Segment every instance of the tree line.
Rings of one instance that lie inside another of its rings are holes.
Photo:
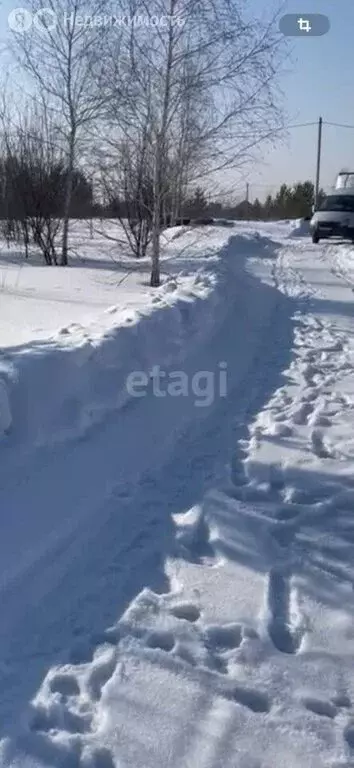
[[[312,215],[315,203],[315,188],[312,181],[308,180],[304,182],[299,182],[291,186],[283,184],[274,196],[268,195],[263,205],[257,200],[254,201],[253,210],[255,218],[270,219],[306,218]],[[320,189],[317,204],[320,205],[325,196],[324,190]]]
[[[186,200],[183,205],[183,215],[207,219],[208,217],[230,219],[257,220],[275,220],[301,218],[307,218],[312,215],[315,203],[315,189],[312,181],[308,180],[304,182],[298,182],[291,186],[283,183],[273,197],[270,193],[262,203],[257,197],[252,203],[245,199],[236,203],[215,201],[200,187],[196,188],[192,197]],[[325,196],[322,188],[319,192],[318,205],[322,202]]]
[[[20,132],[12,145],[7,144],[7,153],[0,157],[0,217],[2,233],[9,245],[13,241],[24,243],[26,258],[31,241],[40,248],[47,265],[58,264],[58,253],[56,244],[65,210],[65,194],[67,187],[67,170],[64,160],[52,154],[52,145],[41,140],[34,133]],[[202,187],[197,186],[192,193],[181,198],[176,216],[172,217],[172,201],[165,200],[166,205],[161,210],[159,226],[160,231],[177,223],[195,220],[207,223],[216,219],[272,220],[307,217],[311,216],[314,204],[314,186],[311,180],[291,186],[283,184],[274,196],[268,195],[262,204],[257,197],[252,203],[246,200],[236,203],[215,201]],[[82,170],[74,168],[68,219],[117,218],[131,235],[131,249],[137,257],[145,254],[151,232],[152,218],[150,212],[153,201],[152,189],[146,189],[146,205],[142,206],[139,196],[109,196],[105,203],[95,199],[93,185]],[[320,200],[325,196],[321,190]]]

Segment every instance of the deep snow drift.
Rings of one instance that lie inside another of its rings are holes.
[[[36,359],[36,344],[5,357],[2,396],[6,401],[0,471],[2,618],[0,633],[0,766],[23,768],[167,768],[284,768],[352,767],[354,760],[354,550],[353,503],[354,313],[351,283],[352,247],[334,244],[313,246],[306,238],[298,238],[295,224],[268,224],[207,231],[209,260],[202,240],[192,246],[188,231],[176,239],[188,263],[171,294],[164,286],[158,297],[158,309],[149,308],[149,289],[135,329],[128,327],[124,346],[116,313],[109,314],[110,334],[100,321],[71,335],[68,347],[59,337],[41,347]],[[142,398],[122,398],[124,374],[156,364],[164,365],[167,379],[181,369],[190,385],[198,371],[208,375],[209,391],[191,387],[180,397],[170,391],[156,397],[153,380]],[[98,418],[78,420],[81,394],[86,410],[100,381]],[[47,385],[57,397],[50,403],[43,385],[55,360],[59,363]],[[41,418],[43,440],[32,450],[36,419]],[[91,357],[81,341],[85,333],[91,340],[100,325]],[[25,381],[33,381],[27,408],[21,411]],[[84,379],[94,375],[95,389]],[[227,371],[227,389],[220,375]],[[43,381],[40,399],[34,395]]]
[[[168,230],[163,238],[162,285],[158,291],[149,289],[149,259],[136,260],[123,255],[116,264],[112,259],[112,244],[99,238],[91,240],[86,233],[84,258],[73,257],[72,267],[60,270],[20,261],[18,255],[4,254],[0,269],[6,277],[11,269],[20,277],[21,293],[4,290],[0,313],[0,322],[7,317],[8,305],[18,314],[20,299],[22,310],[15,323],[12,318],[10,334],[6,322],[2,322],[0,365],[0,452],[1,436],[6,439],[6,452],[14,448],[18,457],[18,447],[31,449],[81,436],[94,424],[124,405],[129,398],[125,381],[131,371],[149,371],[153,365],[165,366],[180,359],[222,322],[227,305],[225,267],[219,252],[230,236],[229,229],[208,227],[201,231],[189,230],[180,241],[180,230]],[[73,309],[85,313],[90,305],[92,316],[85,324],[71,322]],[[52,305],[54,301],[63,324],[55,333],[50,334],[53,321]],[[34,307],[42,326],[40,336],[28,322],[28,307],[30,318]],[[98,300],[103,286],[106,291],[105,310]],[[85,301],[83,308],[73,296],[79,289]],[[33,338],[21,344],[23,334],[31,334]],[[81,225],[82,237],[86,226]]]

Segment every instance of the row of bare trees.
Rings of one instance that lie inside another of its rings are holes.
[[[277,100],[277,79],[284,54],[273,15],[267,21],[250,17],[242,0],[134,0],[117,0],[112,8],[109,0],[46,0],[48,19],[41,13],[41,24],[35,24],[26,32],[13,32],[12,47],[28,89],[27,107],[17,116],[7,102],[1,110],[3,150],[6,167],[1,176],[15,184],[24,172],[29,200],[23,200],[22,233],[26,244],[30,235],[41,248],[48,264],[68,265],[70,210],[77,168],[87,166],[106,202],[123,201],[125,214],[121,221],[132,251],[139,256],[151,250],[151,286],[160,284],[160,233],[165,221],[175,222],[183,213],[183,202],[197,183],[212,185],[226,170],[229,176],[249,160],[255,148],[279,135],[281,114]],[[29,10],[34,14],[41,10],[40,0],[30,0]],[[39,201],[37,211],[32,202]]]
[[[60,211],[63,195],[63,182],[66,172],[63,153],[58,151],[52,135],[53,127],[45,110],[36,105],[18,116],[18,119],[14,125],[5,104],[2,114],[2,156],[0,165],[2,221],[3,233],[8,241],[13,239],[24,242],[26,258],[31,240],[40,248],[46,264],[57,264],[57,251],[56,244],[60,227]]]

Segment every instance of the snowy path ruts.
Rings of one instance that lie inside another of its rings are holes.
[[[4,745],[2,765],[11,765],[12,756],[20,754],[19,766],[64,766],[68,768],[220,768],[279,768],[288,767],[345,768],[354,765],[354,342],[352,291],[335,268],[336,247],[312,246],[295,241],[285,242],[277,257],[262,265],[269,304],[266,323],[260,315],[248,361],[225,403],[219,403],[207,419],[187,428],[160,469],[148,468],[136,488],[123,483],[107,501],[102,519],[75,545],[58,554],[58,579],[48,589],[40,586],[50,564],[36,565],[32,599],[43,596],[27,627],[28,658],[35,667],[36,653],[40,661],[32,683],[4,702],[7,718],[34,696],[16,740]],[[4,602],[14,630],[3,666],[3,690],[10,692],[14,677],[25,675],[23,639],[26,623],[22,613],[11,617],[12,591]],[[213,343],[214,358],[240,363],[235,324],[239,320],[235,306],[227,327]],[[0,635],[0,651],[6,649],[7,630]],[[60,649],[76,636],[63,659]],[[34,642],[34,623],[40,628]],[[122,515],[113,514],[118,503]]]
[[[250,406],[249,383],[259,358],[267,362],[273,339],[268,333],[276,316],[281,320],[276,324],[285,342],[291,339],[291,324],[287,300],[249,275],[243,278],[243,258],[238,254],[235,270],[235,301],[230,307],[226,325],[209,344],[187,362],[187,371],[216,370],[219,361],[228,360],[230,397],[217,401],[206,417],[190,398],[138,400],[82,442],[43,453],[24,470],[19,484],[18,477],[3,477],[0,498],[1,507],[9,513],[6,535],[2,542],[2,575],[0,645],[0,684],[2,693],[0,708],[0,738],[16,732],[19,720],[50,666],[65,662],[83,663],[89,660],[106,626],[114,622],[144,586],[160,591],[169,588],[164,566],[166,557],[176,554],[176,529],[171,515],[183,512],[205,492],[227,460],[232,437],[228,415],[230,404],[236,414]],[[289,344],[281,344],[275,355],[280,361],[269,371],[268,382],[262,381],[257,395],[261,405],[276,383]],[[248,293],[254,298],[257,311],[250,313]],[[246,340],[238,331],[241,322],[247,326]]]

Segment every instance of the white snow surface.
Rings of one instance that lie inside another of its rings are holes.
[[[12,433],[8,442],[18,456],[19,444],[23,450],[77,438],[113,411],[123,406],[129,398],[126,384],[128,375],[136,371],[149,372],[154,364],[164,366],[183,358],[188,345],[188,351],[221,322],[227,306],[224,263],[218,252],[229,237],[229,230],[220,228],[185,232],[181,243],[179,229],[168,230],[163,238],[162,287],[158,290],[149,289],[149,259],[136,260],[120,251],[119,246],[97,235],[90,239],[86,225],[77,223],[74,229],[73,255],[70,268],[49,268],[32,259],[27,264],[20,254],[4,251],[0,263],[5,289],[1,295],[0,328],[0,441],[8,427],[11,415]],[[84,247],[77,252],[76,240],[83,237]],[[62,324],[53,332],[53,322]],[[110,237],[118,236],[111,226]]]
[[[310,221],[305,219],[298,219],[293,222],[294,226],[291,229],[289,237],[308,237],[310,233]]]
[[[77,270],[90,287],[90,321],[74,319],[70,309],[60,310],[64,331],[55,333],[44,312],[41,337],[3,343],[0,378],[0,512],[1,612],[0,641],[0,768],[289,768],[351,768],[354,764],[354,372],[353,247],[334,242],[316,245],[296,235],[294,222],[245,224],[169,232],[164,254],[168,276],[162,288],[154,292],[132,272],[130,287],[121,285],[109,312],[97,312],[94,283],[85,266]],[[151,380],[144,397],[135,398],[126,393],[125,379],[133,370],[149,371],[154,364],[164,366],[167,382],[181,370],[190,385],[181,397],[169,390],[157,397]],[[213,377],[213,392],[190,387],[198,371]],[[58,283],[57,295],[65,296],[71,280],[50,269]],[[44,290],[41,276],[33,278],[39,291]]]

